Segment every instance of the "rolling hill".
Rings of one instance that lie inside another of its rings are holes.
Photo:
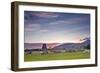
[[[25,50],[26,49],[41,49],[43,44],[44,43],[24,43]],[[54,47],[59,45],[61,43],[45,43],[47,44],[47,48],[50,49]]]
[[[58,50],[63,49],[67,49],[65,50],[70,49],[80,49],[84,48],[84,46],[90,45],[90,39],[87,39],[82,42],[80,43],[46,43],[48,49],[55,49],[53,50],[60,49]],[[42,49],[42,47],[43,43],[24,43],[25,50],[26,49]]]
[[[86,39],[88,40],[85,40],[81,43],[66,43],[53,47],[54,50],[58,49],[61,50],[59,49],[64,49],[68,50],[71,49],[69,50],[78,49],[83,49],[85,46],[90,45],[90,39]]]

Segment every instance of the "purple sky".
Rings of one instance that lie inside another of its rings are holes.
[[[60,13],[48,12],[44,12],[28,11],[24,11],[24,27],[25,43],[58,43],[73,42],[80,42],[80,38],[81,39],[85,38],[90,37],[90,16],[89,14],[69,13]]]

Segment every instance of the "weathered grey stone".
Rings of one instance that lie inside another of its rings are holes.
[[[48,50],[46,44],[43,44],[42,47],[43,54],[47,54],[48,52]]]

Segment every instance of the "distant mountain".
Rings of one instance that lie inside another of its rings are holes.
[[[90,44],[90,39],[85,39],[87,40],[84,40],[81,44],[84,46],[86,46]]]
[[[82,49],[86,46],[90,44],[90,38],[87,38],[82,41],[84,42],[78,43],[46,43],[48,49],[52,49],[55,50],[60,49],[58,50],[63,49],[67,49],[65,50],[69,49],[67,50],[72,49]],[[25,50],[26,49],[42,49],[42,45],[45,43],[24,43]]]
[[[24,43],[24,48],[27,49],[42,49],[42,45],[45,43]],[[59,45],[61,43],[46,43],[48,49],[50,49],[54,47],[55,46]]]
[[[24,48],[27,49],[41,49],[42,45],[42,43],[24,43]]]
[[[52,49],[67,49],[65,50],[70,49],[77,49],[82,48],[82,47],[81,43],[65,43],[58,46],[56,46]]]
[[[90,39],[87,39],[85,40],[81,43],[64,43],[60,45],[53,47],[54,50],[58,49],[56,50],[60,49],[58,50],[63,49],[69,50],[78,49],[82,49],[86,46],[90,44]]]

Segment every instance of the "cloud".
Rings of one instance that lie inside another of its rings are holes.
[[[42,29],[40,30],[39,31],[39,32],[43,32],[44,33],[50,31],[46,29]]]
[[[81,23],[86,19],[82,18],[68,18],[70,19],[58,20],[54,22],[49,23],[53,25],[64,24],[77,24]]]
[[[40,25],[38,24],[27,24],[26,26],[25,24],[25,29],[23,30],[28,31],[30,32],[31,31],[36,31],[40,30]]]
[[[25,32],[39,32],[42,33],[50,31],[49,30],[42,28],[41,28],[40,24],[29,24],[25,25],[25,30],[24,28]]]
[[[39,13],[33,13],[31,14],[39,17],[48,18],[55,18],[59,17],[59,15],[54,13],[49,13],[45,12],[41,13],[43,12]]]

